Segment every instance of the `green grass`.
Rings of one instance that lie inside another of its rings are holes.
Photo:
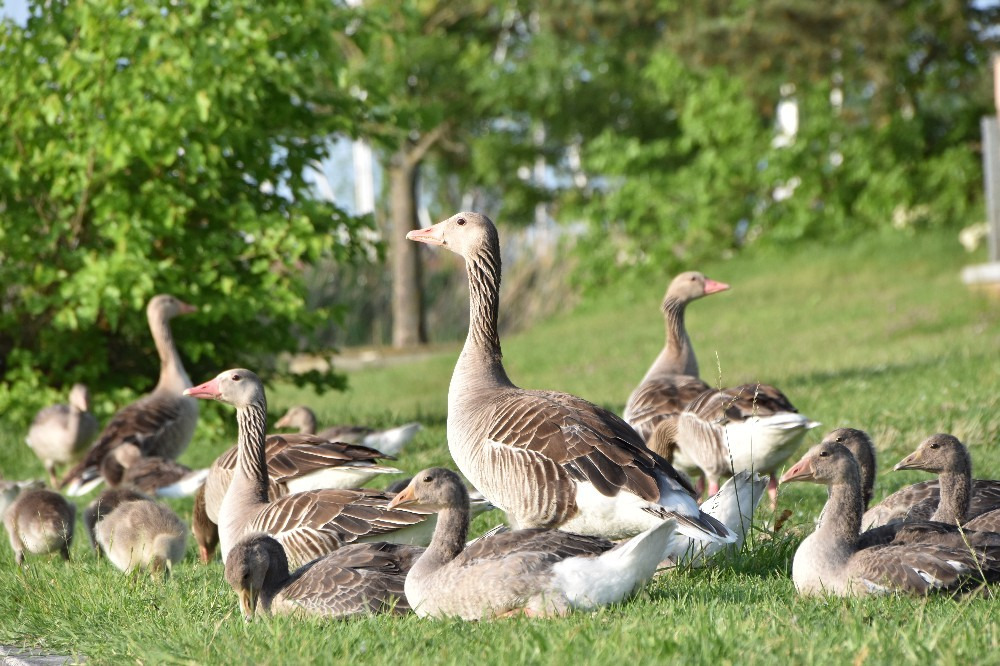
[[[788,574],[793,549],[821,508],[825,493],[817,486],[794,484],[781,492],[780,507],[794,510],[791,521],[775,539],[764,528],[747,550],[708,569],[664,574],[635,599],[623,605],[549,621],[514,620],[480,623],[378,617],[343,623],[278,618],[246,626],[239,617],[235,596],[222,580],[222,564],[198,565],[193,547],[167,584],[124,576],[90,553],[83,537],[74,544],[72,563],[34,557],[27,572],[17,572],[10,548],[0,547],[0,642],[85,654],[92,662],[285,663],[471,663],[759,663],[772,660],[799,663],[996,663],[1000,640],[996,601],[976,599],[797,599]],[[687,318],[704,379],[722,385],[757,380],[780,385],[802,411],[824,424],[807,441],[835,427],[851,425],[873,433],[885,471],[931,432],[950,431],[970,444],[978,477],[1000,476],[1000,303],[962,287],[957,275],[963,264],[982,259],[963,254],[950,234],[873,239],[845,247],[810,247],[788,254],[762,252],[701,268],[712,277],[733,284],[732,291],[692,304]],[[571,391],[618,411],[662,343],[662,323],[657,308],[667,276],[657,283],[587,299],[574,311],[503,341],[509,375],[521,386]],[[427,426],[397,463],[408,471],[449,463],[444,429],[447,386],[459,344],[411,362],[351,373],[349,392],[318,397],[291,387],[278,387],[271,396],[272,415],[299,401],[314,404],[322,422],[351,421],[387,425],[417,419]],[[25,424],[5,423],[0,438],[4,451],[2,471],[9,479],[41,475],[41,467],[23,444]],[[232,440],[202,432],[182,459],[192,465],[206,464]],[[876,497],[927,476],[914,472],[879,474]],[[184,518],[190,517],[190,499],[173,503]],[[479,519],[477,530],[499,520],[495,513]],[[761,527],[772,517],[762,509]]]

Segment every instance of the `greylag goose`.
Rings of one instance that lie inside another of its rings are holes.
[[[78,383],[73,385],[69,395],[69,403],[52,405],[39,411],[33,420],[26,438],[27,443],[42,462],[54,488],[59,484],[55,469],[58,465],[75,462],[97,433],[98,425],[96,418],[90,411],[89,391],[85,385]]]
[[[664,317],[666,333],[664,346],[626,403],[623,418],[648,442],[659,423],[672,415],[678,415],[686,405],[711,387],[699,378],[699,367],[684,322],[686,308],[689,303],[702,297],[729,289],[729,285],[709,279],[700,272],[691,271],[678,274],[668,287],[661,306]]]
[[[143,493],[165,497],[181,497],[193,495],[197,489],[202,486],[209,472],[208,468],[194,470],[171,459],[158,456],[143,456],[139,447],[131,443],[123,443],[106,455],[100,465],[100,472],[110,488],[115,488],[121,486],[132,487]]]
[[[962,442],[952,435],[939,433],[926,438],[916,450],[897,464],[893,470],[920,470],[937,473],[939,478],[938,502],[929,520],[980,530],[996,531],[1000,524],[1000,498],[989,492],[973,493],[972,462],[968,450]],[[930,507],[912,507],[909,513],[910,517],[925,511]],[[986,482],[1000,485],[997,481]]]
[[[698,377],[698,363],[685,326],[684,317],[687,304],[703,296],[728,290],[730,285],[706,278],[703,274],[691,271],[679,274],[671,281],[662,303],[666,332],[665,345],[627,402],[623,417],[650,444],[656,430],[664,421],[679,419],[683,413],[688,418],[705,419],[704,426],[692,428],[681,426],[672,431],[679,439],[669,450],[673,457],[667,456],[675,466],[692,474],[700,469],[708,482],[708,495],[717,493],[719,478],[744,470],[768,472],[770,476],[768,490],[773,507],[776,501],[777,487],[776,468],[792,454],[801,441],[806,430],[819,424],[801,415],[783,393],[772,385],[748,384],[714,392],[710,399],[704,394],[711,388]],[[725,448],[733,449],[737,458],[767,459],[767,465],[729,466]],[[703,402],[693,414],[684,410],[700,396]],[[741,457],[737,451],[755,452]]]
[[[602,538],[546,529],[526,529],[501,532],[466,545],[469,516],[468,494],[457,474],[442,468],[431,468],[418,473],[407,487],[393,499],[391,506],[419,506],[439,511],[439,519],[430,545],[413,566],[406,578],[405,593],[410,605],[419,616],[457,617],[474,620],[521,612],[530,615],[566,614],[571,608],[590,609],[623,600],[653,575],[674,529],[675,518],[668,518],[646,531],[617,546]]]
[[[218,545],[219,536],[217,524],[210,519],[207,513],[205,495],[205,485],[201,485],[196,492],[192,512],[192,532],[198,547],[200,560],[204,563],[210,562]]]
[[[83,495],[101,482],[99,466],[105,455],[121,443],[130,442],[138,446],[146,456],[159,456],[175,460],[186,448],[196,427],[198,416],[198,401],[182,396],[183,392],[191,383],[174,342],[169,322],[173,317],[197,311],[194,307],[166,293],[152,297],[147,307],[147,319],[161,363],[159,380],[153,391],[119,410],[112,418],[83,459],[63,478],[62,485],[70,495]]]
[[[295,428],[301,434],[314,434],[325,440],[365,446],[391,456],[397,455],[422,427],[419,423],[413,422],[395,428],[380,430],[358,425],[345,425],[331,426],[317,432],[317,421],[315,413],[307,406],[300,405],[291,407],[275,424],[274,428]]]
[[[265,459],[267,470],[269,497],[272,501],[292,493],[326,488],[339,489],[355,488],[381,474],[398,474],[401,470],[379,463],[386,455],[375,450],[361,446],[328,441],[312,435],[292,434],[278,435],[272,434],[265,437]],[[207,515],[214,522],[218,523],[218,511],[237,466],[238,448],[234,446],[218,456],[210,467],[205,484],[206,491],[205,498]]]
[[[25,551],[31,554],[44,554],[59,551],[64,560],[69,560],[75,525],[76,507],[59,493],[45,489],[29,489],[20,493],[4,513],[3,519],[15,557],[15,561],[19,566],[23,564]]]
[[[863,511],[860,475],[857,461],[846,447],[836,442],[817,444],[782,476],[781,482],[808,481],[828,486],[828,498],[815,531],[801,543],[793,558],[792,575],[796,590],[802,595],[828,594],[840,596],[890,593],[894,591],[925,594],[938,590],[955,590],[975,581],[982,571],[992,578],[997,575],[999,547],[976,548],[954,547],[932,543],[910,543],[903,545],[883,545],[859,549],[859,530]]]
[[[738,472],[759,470],[769,473],[768,491],[775,504],[777,468],[794,453],[807,431],[819,424],[798,413],[784,395],[774,387],[763,385],[743,385],[732,389],[705,391],[687,405],[678,416],[660,421],[649,443],[650,448],[690,474],[699,471],[706,477],[709,497],[718,492],[720,479]]]
[[[152,499],[146,495],[131,488],[111,488],[103,491],[88,505],[83,514],[83,523],[91,546],[101,552],[98,547],[96,535],[96,527],[98,523],[120,505],[131,501]]]
[[[223,561],[227,559],[230,548],[244,535],[258,532],[271,535],[284,547],[291,566],[297,567],[355,541],[381,541],[426,545],[433,530],[433,521],[428,520],[432,512],[389,508],[389,496],[382,491],[364,490],[326,489],[298,492],[270,501],[265,457],[266,397],[262,381],[250,370],[235,369],[221,372],[216,378],[184,392],[194,397],[219,400],[235,407],[238,425],[237,464],[231,481],[219,508],[219,535]]]
[[[96,526],[97,540],[106,556],[118,569],[128,573],[138,569],[144,569],[154,573],[162,572],[166,575],[170,573],[172,567],[182,559],[185,551],[187,528],[181,520],[169,507],[152,500],[141,499],[122,503],[101,519]]]
[[[263,534],[251,534],[240,540],[230,551],[225,563],[225,578],[237,593],[245,620],[252,621],[259,603],[267,614],[303,614],[337,618],[383,613],[404,614],[410,611],[403,592],[406,575],[415,560],[425,550],[421,547],[386,543],[351,544],[311,562],[291,573],[285,551],[275,539]]]
[[[449,388],[447,426],[449,451],[462,473],[492,504],[505,511],[514,527],[546,527],[616,539],[630,537],[654,527],[660,520],[676,517],[677,528],[691,537],[731,542],[736,536],[715,520],[699,511],[691,484],[666,461],[649,450],[640,436],[617,415],[575,396],[557,392],[520,389],[511,382],[504,368],[497,328],[501,263],[497,230],[489,218],[478,213],[460,213],[429,228],[408,232],[407,239],[444,247],[465,258],[470,290],[470,323],[466,342],[456,365]]]

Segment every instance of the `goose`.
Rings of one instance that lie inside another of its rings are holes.
[[[207,399],[214,399],[235,406],[238,426],[238,458],[233,477],[219,508],[219,535],[223,561],[227,560],[230,548],[245,534],[260,532],[275,537],[284,548],[291,566],[297,567],[355,541],[382,541],[423,545],[428,543],[434,522],[428,519],[432,512],[389,508],[389,494],[372,490],[325,489],[297,492],[270,502],[268,495],[267,467],[265,461],[266,396],[262,381],[248,369],[234,369],[222,372],[215,378],[185,391],[186,395]]]
[[[23,491],[44,488],[44,482],[37,480],[14,481],[10,480],[4,480],[0,475],[0,518],[2,518],[7,509]]]
[[[678,274],[669,284],[661,306],[664,317],[666,332],[664,346],[638,385],[628,398],[623,417],[645,441],[649,442],[655,429],[663,419],[679,414],[689,402],[711,387],[699,378],[699,367],[684,322],[686,307],[690,302],[708,295],[728,290],[730,285],[707,278],[701,272],[689,271]]]
[[[95,530],[98,543],[108,559],[117,568],[127,574],[143,568],[153,574],[163,572],[165,576],[170,574],[174,565],[183,560],[186,544],[187,527],[169,507],[153,500],[140,499],[122,503],[98,522]]]
[[[698,377],[699,367],[684,321],[686,307],[691,301],[730,289],[730,285],[709,279],[699,272],[691,271],[679,274],[670,282],[662,304],[666,333],[664,347],[628,399],[623,417],[649,443],[663,421],[685,418],[707,419],[705,426],[692,429],[681,425],[677,427],[678,445],[671,448],[673,465],[692,475],[700,470],[708,483],[708,495],[718,492],[718,478],[746,469],[758,469],[770,474],[768,490],[772,505],[776,507],[777,487],[776,468],[790,456],[801,442],[805,432],[820,424],[801,415],[783,393],[774,386],[763,384],[746,384],[714,392],[710,398],[704,394],[712,389]],[[772,466],[728,466],[722,451],[727,448],[737,452],[745,450],[747,458],[764,459],[776,461]],[[693,413],[684,409],[701,396],[703,402],[700,410]],[[702,491],[704,481],[699,480],[698,489]]]
[[[203,483],[209,472],[208,468],[194,470],[173,460],[157,456],[143,456],[139,447],[131,443],[125,443],[118,446],[105,456],[100,465],[101,474],[111,489],[121,486],[131,487],[147,494],[174,498],[192,495]]]
[[[250,534],[239,541],[229,552],[225,566],[225,578],[238,596],[245,621],[252,622],[259,602],[266,614],[298,614],[337,618],[386,613],[401,615],[411,611],[404,595],[404,580],[414,561],[425,549],[421,547],[380,542],[348,545],[290,572],[288,560],[282,546],[272,537],[262,534]]]
[[[274,500],[292,493],[326,488],[341,489],[356,488],[379,475],[402,473],[399,469],[379,463],[388,456],[378,451],[362,446],[328,441],[313,435],[297,434],[272,434],[265,437],[265,459],[267,470],[269,499]],[[210,468],[205,484],[205,499],[207,515],[214,522],[218,523],[218,511],[237,467],[238,447],[233,446],[215,459]]]
[[[451,617],[474,620],[522,612],[527,615],[564,615],[574,608],[587,610],[623,600],[653,575],[676,525],[672,516],[617,547],[603,538],[541,528],[506,531],[466,544],[469,519],[469,502],[466,488],[456,473],[443,468],[429,468],[418,473],[410,484],[390,502],[390,506],[420,506],[440,512],[432,541],[407,574],[404,588],[408,602],[418,616]]]
[[[308,406],[298,405],[290,408],[275,424],[275,428],[296,428],[300,434],[314,434],[323,439],[350,444],[357,444],[371,448],[391,456],[397,455],[422,427],[420,423],[413,422],[391,429],[377,430],[365,426],[351,425],[330,426],[318,432],[316,415]]]
[[[939,477],[939,500],[930,519],[952,525],[961,525],[970,529],[996,531],[1000,528],[1000,498],[988,493],[973,493],[973,486],[971,457],[967,448],[959,439],[949,434],[939,433],[926,438],[915,451],[896,464],[893,470],[920,470],[937,473]],[[909,511],[911,515],[928,509],[915,507]]]
[[[650,448],[690,474],[698,471],[706,477],[708,495],[713,496],[719,489],[719,480],[736,472],[760,470],[769,474],[768,491],[774,507],[776,499],[777,468],[794,453],[808,430],[820,424],[798,413],[779,389],[764,385],[744,385],[731,389],[705,391],[687,405],[678,416],[660,421],[649,444]]]
[[[146,456],[159,456],[175,460],[186,448],[196,427],[198,416],[198,401],[182,396],[183,390],[190,387],[191,383],[174,342],[169,322],[176,316],[194,312],[198,309],[168,294],[158,294],[151,299],[147,307],[147,319],[161,363],[159,380],[153,391],[119,410],[112,418],[82,460],[63,478],[62,485],[70,495],[84,495],[100,483],[99,466],[104,456],[121,443],[130,442],[138,446]]]
[[[447,248],[465,258],[470,290],[470,321],[468,334],[451,379],[448,395],[447,437],[450,453],[463,475],[495,506],[505,511],[514,528],[552,528],[615,539],[627,538],[654,527],[659,521],[674,517],[679,531],[698,539],[732,542],[736,536],[715,520],[699,511],[691,484],[666,461],[649,450],[640,436],[618,416],[581,398],[560,392],[520,389],[511,382],[504,368],[497,328],[501,266],[498,235],[493,222],[484,215],[466,211],[428,228],[408,232],[407,239]]]
[[[10,544],[15,556],[15,561],[18,566],[23,566],[25,552],[32,554],[45,554],[58,551],[64,560],[70,560],[70,549],[74,535],[76,507],[59,493],[51,490],[36,488],[22,491],[7,509],[2,517],[7,530]]]
[[[52,487],[58,487],[57,465],[75,462],[97,433],[98,423],[95,417],[90,411],[90,400],[88,388],[84,384],[78,383],[73,385],[69,394],[69,403],[52,405],[44,408],[34,417],[25,441],[42,462],[49,477]]]
[[[100,554],[96,534],[96,525],[116,508],[126,502],[151,499],[150,497],[131,488],[130,487],[104,489],[86,508],[83,514],[83,523],[91,546]]]
[[[192,512],[192,532],[198,547],[200,560],[204,563],[209,563],[212,559],[218,545],[219,535],[217,524],[210,519],[207,513],[205,495],[205,485],[201,485],[196,492]]]
[[[993,546],[974,550],[966,546],[956,547],[932,543],[915,543],[872,546],[861,550],[858,545],[860,524],[863,511],[860,473],[856,459],[842,443],[819,443],[783,475],[780,482],[807,481],[828,486],[828,498],[817,527],[799,546],[793,559],[792,576],[797,592],[803,595],[831,594],[837,596],[880,594],[895,592],[926,594],[936,591],[957,590],[976,581],[981,571],[992,579],[1000,572],[1000,547]]]

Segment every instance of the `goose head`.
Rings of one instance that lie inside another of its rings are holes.
[[[184,395],[205,399],[212,399],[229,404],[237,408],[244,408],[264,400],[264,385],[256,374],[246,369],[232,369],[224,371],[212,379],[202,384],[184,390]]]
[[[406,235],[407,239],[432,245],[442,246],[464,257],[476,256],[483,248],[499,248],[498,234],[494,223],[485,215],[473,212],[460,212],[445,220],[425,229],[413,230]]]
[[[233,547],[226,558],[225,569],[225,579],[237,593],[242,613],[246,622],[252,622],[270,569],[280,569],[280,562],[284,559],[287,574],[287,558],[282,547],[275,539],[263,534],[254,534],[240,541]]]
[[[388,506],[392,508],[406,506],[432,511],[440,511],[445,509],[467,507],[469,503],[468,492],[459,476],[453,471],[442,468],[428,468],[415,475],[408,485],[391,500]]]
[[[830,432],[823,438],[822,443],[829,444],[839,443],[846,447],[854,456],[857,461],[862,477],[862,483],[865,494],[865,501],[868,502],[873,488],[876,465],[876,452],[870,436],[864,431],[853,428],[839,428]]]
[[[125,443],[116,447],[112,452],[114,459],[123,467],[127,469],[136,463],[142,457],[142,453],[139,447],[131,443]]]
[[[312,410],[304,406],[292,406],[275,424],[274,428],[316,428],[316,418]]]
[[[967,469],[971,471],[971,461],[967,448],[953,435],[939,433],[929,437],[920,444],[917,449],[894,466],[894,471],[905,470],[920,470],[937,473]]]
[[[81,412],[88,412],[90,409],[90,402],[89,391],[86,385],[80,383],[76,383],[71,388],[69,396],[69,404]]]
[[[197,307],[184,302],[169,294],[160,294],[151,298],[147,307],[147,316],[150,320],[167,321],[179,315],[192,313],[197,311]]]
[[[859,482],[859,475],[858,464],[852,453],[843,444],[835,442],[821,442],[813,447],[794,465],[780,478],[781,483],[798,481],[805,482],[811,482],[829,486],[849,479],[853,476],[855,482]]]
[[[673,300],[687,303],[702,297],[730,289],[730,285],[710,279],[698,271],[688,271],[679,274],[670,282],[664,300]]]

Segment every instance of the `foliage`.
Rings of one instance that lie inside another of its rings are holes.
[[[325,1],[259,3],[242,0],[195,0],[191,2],[97,3],[72,0],[66,3],[32,2],[26,28],[5,22],[0,44],[0,106],[2,174],[0,178],[0,284],[0,412],[28,411],[53,395],[33,392],[39,387],[86,381],[98,395],[116,385],[145,391],[158,369],[143,312],[150,295],[167,291],[202,308],[198,315],[176,320],[177,336],[191,376],[197,379],[235,365],[262,366],[273,353],[294,348],[329,312],[303,309],[302,266],[326,256],[341,262],[352,259],[359,245],[355,234],[365,223],[314,197],[304,176],[307,165],[324,156],[329,133],[353,131],[365,111],[335,74],[344,68],[343,47],[350,33],[361,40],[352,12]],[[318,389],[340,384],[337,376],[307,377]]]

